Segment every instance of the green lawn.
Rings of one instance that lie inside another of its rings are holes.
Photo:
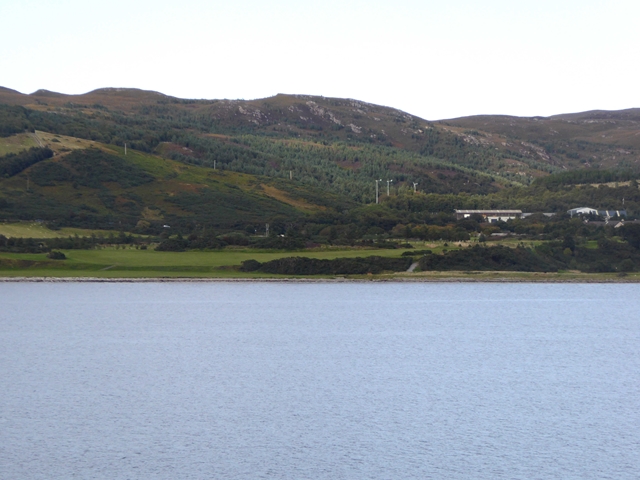
[[[378,255],[383,256],[400,256],[405,250],[373,249],[359,249],[337,250],[331,249],[297,252],[246,250],[227,250],[207,252],[194,251],[186,252],[160,252],[148,250],[104,248],[97,250],[63,250],[68,259],[61,261],[48,260],[45,254],[20,254],[0,253],[0,276],[10,277],[25,276],[130,278],[185,277],[245,277],[250,278],[275,276],[241,272],[231,267],[240,265],[243,260],[253,259],[262,262],[289,256],[302,256],[325,259]],[[30,266],[20,265],[19,261],[39,262]]]
[[[63,278],[67,277],[128,278],[284,278],[288,276],[241,272],[234,268],[244,260],[253,259],[263,262],[281,257],[294,256],[303,256],[326,259],[375,255],[386,256],[398,256],[406,250],[331,249],[297,252],[283,252],[231,249],[209,252],[158,252],[151,250],[104,248],[99,250],[66,250],[67,260],[57,261],[47,259],[45,254],[22,254],[0,253],[0,277],[48,277]],[[411,279],[419,281],[487,281],[530,282],[640,282],[640,273],[622,274],[615,273],[591,274],[570,271],[554,273],[503,272],[472,272],[449,271],[435,272],[398,273],[378,275],[349,275],[354,279],[389,279],[394,280]]]

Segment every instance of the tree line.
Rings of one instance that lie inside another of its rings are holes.
[[[46,147],[42,148],[34,147],[18,153],[10,153],[1,157],[0,158],[0,177],[8,178],[16,175],[31,166],[42,161],[52,157],[54,153],[52,150]]]

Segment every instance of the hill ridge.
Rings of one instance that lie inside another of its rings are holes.
[[[222,162],[238,171],[286,174],[288,158],[300,159],[291,143],[287,152],[273,153],[284,148],[280,140],[317,142],[335,145],[342,142],[363,148],[368,146],[391,149],[394,154],[434,159],[515,182],[527,184],[535,178],[558,171],[587,168],[624,168],[640,171],[640,109],[627,109],[619,111],[594,111],[547,117],[522,117],[506,115],[482,115],[435,121],[430,121],[404,111],[355,99],[283,93],[261,99],[245,100],[180,99],[158,92],[133,88],[108,87],[77,95],[67,95],[43,90],[27,95],[4,88],[0,89],[0,104],[25,107],[26,111],[10,111],[13,125],[4,132],[19,133],[32,124],[32,128],[98,140],[151,152],[162,142],[175,143],[171,156],[175,159],[182,147],[197,150],[195,154],[178,157],[186,161]],[[404,159],[399,167],[390,164],[383,170],[366,171],[372,177],[388,176],[406,187],[412,182],[424,182],[437,174],[422,167],[408,169]],[[361,156],[343,155],[330,161],[354,172],[364,172]],[[237,159],[246,157],[242,143],[252,143],[251,151],[256,159],[248,163]],[[218,152],[224,147],[229,155],[223,158]],[[210,135],[228,136],[227,140]],[[45,112],[56,115],[41,116]]]
[[[623,109],[595,109],[573,112],[568,112],[544,116],[540,115],[527,116],[504,114],[478,114],[459,117],[453,117],[434,120],[428,120],[419,116],[391,106],[382,105],[350,97],[331,97],[320,95],[280,92],[270,96],[252,99],[208,98],[201,98],[177,97],[154,90],[150,90],[133,87],[101,87],[83,93],[73,94],[62,93],[46,89],[39,89],[31,93],[24,93],[8,87],[0,86],[0,92],[3,92],[27,96],[81,97],[93,94],[151,94],[163,97],[186,101],[202,102],[221,101],[244,102],[248,103],[273,99],[280,97],[290,97],[307,100],[319,99],[333,101],[353,102],[370,107],[374,107],[387,109],[408,114],[430,123],[453,122],[463,119],[502,118],[527,119],[553,119],[574,116],[601,115],[623,114],[627,113],[640,115],[640,107],[631,107]]]

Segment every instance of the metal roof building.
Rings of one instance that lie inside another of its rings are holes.
[[[596,215],[609,218],[627,216],[626,210],[597,210],[593,208],[587,207],[578,207],[567,211],[568,214],[573,217],[575,215]]]
[[[522,214],[522,210],[455,210],[456,218],[458,220],[469,217],[472,215],[480,215],[487,221],[491,223],[499,221],[505,221],[516,218],[520,218]]]

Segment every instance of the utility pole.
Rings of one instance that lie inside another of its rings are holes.
[[[379,182],[380,182],[383,180],[381,179],[377,180],[375,180],[376,184],[376,204],[380,203],[379,202]]]
[[[390,183],[394,182],[392,181],[394,180],[387,180],[387,196],[390,196]]]
[[[216,160],[214,160],[213,168],[215,171],[216,167]]]
[[[290,180],[292,180],[292,170],[290,170],[289,174],[290,172]]]
[[[124,154],[126,157],[127,153],[127,145],[125,142],[124,147]]]
[[[269,235],[269,223],[267,223],[266,222],[265,237],[268,237]]]

